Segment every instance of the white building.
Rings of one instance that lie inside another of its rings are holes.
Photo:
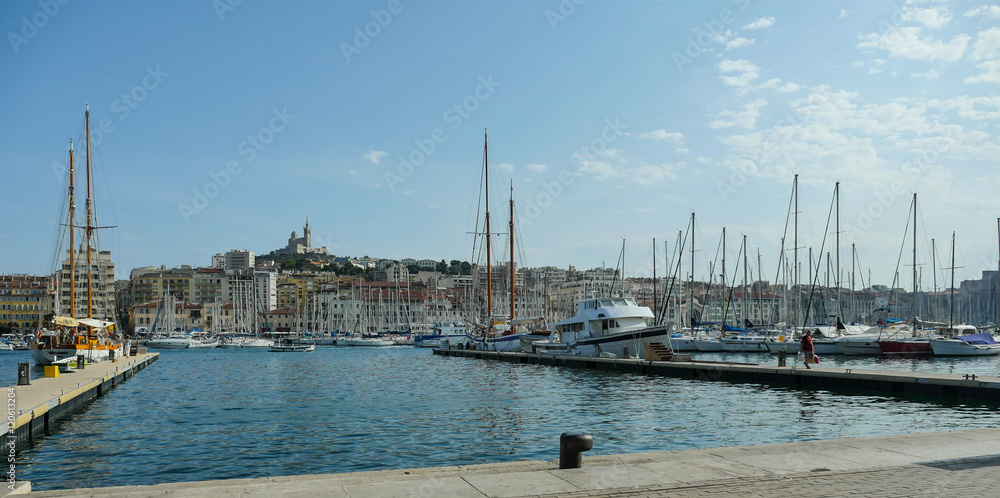
[[[257,297],[257,302],[263,311],[270,311],[277,308],[277,275],[273,272],[266,272],[258,271],[254,273],[254,291]]]

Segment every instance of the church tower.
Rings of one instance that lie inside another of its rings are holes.
[[[312,248],[311,241],[311,229],[309,226],[309,219],[307,215],[306,219],[306,223],[304,229],[304,245],[308,248]]]

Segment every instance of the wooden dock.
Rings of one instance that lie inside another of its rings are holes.
[[[843,392],[973,400],[1000,403],[1000,377],[968,375],[814,367],[806,370],[802,365],[782,367],[763,365],[717,362],[678,361],[653,361],[639,359],[622,359],[498,352],[452,349],[434,349],[436,355],[490,360],[514,363],[625,372],[646,375],[654,375],[695,380],[762,384],[805,389],[820,389]],[[684,359],[690,355],[676,355],[675,360]],[[794,365],[794,357],[789,357],[789,365]]]
[[[124,358],[88,365],[83,369],[71,370],[54,378],[41,377],[32,379],[30,385],[21,385],[9,386],[6,390],[7,405],[6,409],[8,429],[4,442],[9,443],[12,435],[16,442],[28,441],[36,435],[45,433],[50,425],[89,403],[94,398],[107,392],[115,386],[129,378],[159,358],[159,353],[144,353]]]

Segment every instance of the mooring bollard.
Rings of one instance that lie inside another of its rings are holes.
[[[18,378],[17,385],[30,385],[30,363],[22,362],[18,362]]]
[[[782,349],[778,351],[778,366],[781,367],[785,367],[786,365],[786,351],[783,347]]]
[[[587,434],[566,432],[561,435],[560,440],[560,447],[559,468],[563,469],[582,468],[582,452],[588,451],[593,448],[593,437]]]
[[[85,367],[85,359],[84,355],[77,355],[77,369],[84,369]]]

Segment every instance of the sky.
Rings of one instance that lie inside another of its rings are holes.
[[[89,102],[97,216],[103,249],[112,251],[120,278],[140,266],[210,265],[212,254],[243,248],[262,254],[284,246],[309,216],[314,243],[339,256],[474,260],[473,237],[480,215],[484,135],[488,129],[492,223],[506,231],[508,199],[513,188],[519,265],[589,268],[615,265],[625,239],[626,276],[651,275],[655,252],[659,276],[695,212],[696,278],[706,279],[726,227],[728,270],[742,271],[740,247],[745,234],[754,273],[774,282],[782,247],[791,261],[793,229],[789,216],[793,177],[799,174],[798,256],[806,275],[809,250],[837,258],[833,187],[839,181],[841,274],[850,272],[854,244],[858,288],[864,283],[912,285],[911,199],[918,194],[917,249],[921,288],[942,287],[950,276],[952,231],[956,239],[955,282],[997,267],[1000,140],[1000,8],[985,0],[824,2],[727,0],[698,2],[490,1],[239,2],[235,0],[155,2],[44,0],[0,3],[0,185],[0,274],[51,272],[58,224],[64,217],[69,142],[74,140],[78,169],[84,162],[84,110]],[[681,275],[691,272],[685,255]]]

